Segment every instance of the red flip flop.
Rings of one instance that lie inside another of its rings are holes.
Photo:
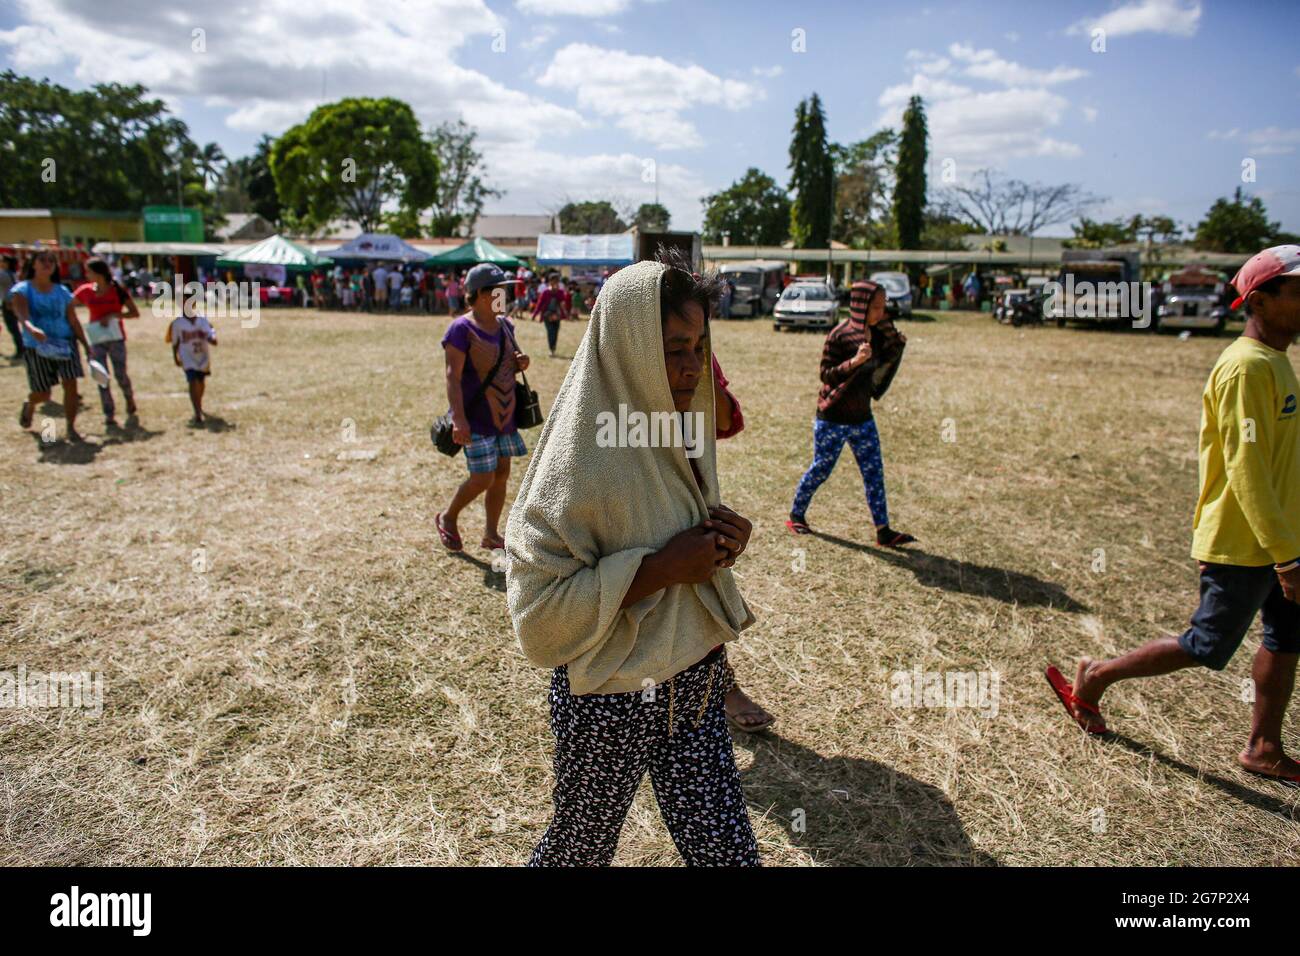
[[[1300,787],[1300,775],[1274,775],[1243,767],[1242,769],[1249,774],[1290,787]]]
[[[435,526],[442,543],[449,551],[455,552],[459,552],[463,550],[463,543],[459,535],[444,528],[442,522],[442,513],[438,513],[435,517]]]
[[[810,534],[812,529],[805,523],[790,519],[785,521],[785,526],[793,533],[801,535],[806,534]]]
[[[1055,666],[1048,666],[1045,673],[1047,681],[1070,716],[1082,729],[1091,734],[1101,735],[1109,732],[1101,713],[1096,706],[1080,699],[1074,694],[1072,686]]]

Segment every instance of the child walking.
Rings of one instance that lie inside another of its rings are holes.
[[[188,314],[195,306],[186,302],[185,311],[169,325],[165,340],[171,342],[175,364],[183,369],[187,380],[193,415],[189,425],[196,428],[203,427],[206,422],[202,406],[207,378],[210,374],[210,347],[218,344],[215,331],[204,316]]]

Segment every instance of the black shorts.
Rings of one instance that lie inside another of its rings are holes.
[[[1300,654],[1300,605],[1285,598],[1276,573],[1271,565],[1256,567],[1214,564],[1206,564],[1200,578],[1200,604],[1191,620],[1191,626],[1178,638],[1182,649],[1204,666],[1217,670],[1223,669],[1241,644],[1256,615],[1262,612],[1263,646],[1276,653]]]
[[[205,380],[211,372],[191,369],[184,369],[187,383]]]
[[[55,384],[84,377],[80,354],[74,346],[71,358],[60,360],[48,358],[40,355],[32,348],[25,348],[23,352],[30,392],[40,394],[50,392]]]

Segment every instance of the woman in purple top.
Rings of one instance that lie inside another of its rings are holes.
[[[461,510],[484,493],[486,521],[482,547],[488,550],[504,549],[505,543],[498,530],[513,457],[524,456],[528,451],[515,425],[515,374],[528,368],[530,358],[516,348],[512,323],[503,315],[509,301],[508,280],[502,270],[488,263],[472,268],[464,281],[470,312],[453,320],[442,339],[446,360],[446,389],[452,417],[454,441],[463,446],[470,476],[458,488],[446,510],[437,514],[434,521],[442,544],[453,552],[464,549],[457,525]]]

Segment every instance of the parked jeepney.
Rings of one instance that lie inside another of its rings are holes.
[[[1162,284],[1164,299],[1158,309],[1157,330],[1210,330],[1217,333],[1222,331],[1229,315],[1225,294],[1226,280],[1223,274],[1202,266],[1192,266],[1167,276]]]
[[[735,287],[729,311],[732,317],[758,317],[772,312],[785,285],[784,279],[787,269],[787,263],[773,260],[750,260],[737,262],[728,262],[720,267],[719,273]]]

